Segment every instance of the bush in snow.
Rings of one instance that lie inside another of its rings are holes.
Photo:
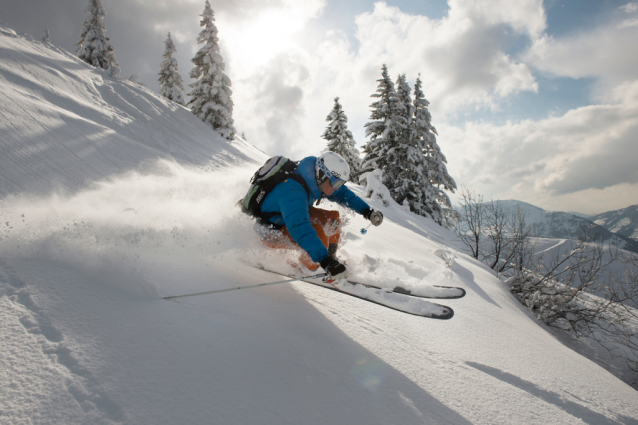
[[[383,179],[381,170],[377,169],[370,172],[365,173],[360,176],[359,181],[360,184],[365,184],[366,186],[365,196],[368,198],[380,199],[385,207],[389,206],[392,199],[391,193],[388,189],[382,182]]]
[[[326,119],[328,125],[322,136],[328,143],[326,150],[335,152],[342,156],[350,166],[350,181],[357,182],[360,172],[361,160],[351,132],[347,128],[347,118],[339,102],[339,97],[334,98],[334,107]]]
[[[45,28],[45,34],[43,38],[42,37],[42,42],[46,43],[50,43],[50,36],[49,31],[46,25]]]
[[[110,39],[105,36],[106,31],[106,27],[103,20],[107,15],[102,5],[102,0],[90,0],[89,5],[85,11],[86,15],[81,34],[80,40],[76,45],[78,46],[77,53],[78,57],[91,65],[108,71],[110,76],[115,77],[119,76],[120,71],[119,66],[114,57],[114,48],[110,43]]]
[[[516,211],[508,216],[496,201],[483,202],[482,198],[464,187],[456,228],[462,242],[473,257],[484,262],[505,280],[514,296],[541,321],[575,339],[595,341],[610,352],[612,357],[620,357],[638,378],[638,255],[627,252],[623,254],[615,247],[603,245],[601,241],[584,236],[580,241],[569,241],[566,247],[535,253],[535,246],[523,213]],[[620,261],[625,262],[624,277],[612,273],[612,269]]]
[[[631,252],[622,252],[620,260],[624,265],[623,276],[619,277],[618,284],[607,288],[606,297],[615,301],[618,308],[617,316],[621,319],[613,326],[608,328],[602,338],[603,344],[613,356],[625,360],[629,367],[636,375],[638,383],[638,261],[638,254]]]
[[[634,383],[638,383],[638,283],[637,279],[638,259],[635,254],[627,252],[622,254],[616,249],[598,242],[591,243],[583,240],[570,242],[569,249],[552,254],[526,255],[523,267],[515,271],[508,281],[515,296],[524,306],[534,313],[537,319],[575,339],[593,341],[605,348],[613,358],[620,358],[634,375]],[[612,273],[611,266],[624,258],[627,263],[624,277]]]
[[[197,39],[198,44],[204,44],[192,60],[195,66],[190,73],[190,77],[199,80],[189,86],[194,90],[188,95],[193,96],[188,104],[194,114],[217,131],[226,139],[231,140],[235,133],[234,122],[232,116],[233,108],[231,85],[230,79],[224,74],[225,66],[218,44],[219,40],[217,36],[218,31],[214,23],[214,13],[208,0],[206,0],[204,11],[201,16],[200,26],[204,28],[200,33]]]
[[[170,31],[165,42],[165,51],[163,55],[164,60],[161,62],[158,82],[160,86],[160,94],[168,99],[173,101],[181,105],[185,104],[184,94],[183,96],[184,87],[182,78],[178,71],[178,63],[177,59],[172,57],[176,50],[175,46],[172,40]]]

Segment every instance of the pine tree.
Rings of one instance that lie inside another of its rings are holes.
[[[120,71],[119,66],[114,57],[114,48],[110,43],[110,39],[105,36],[106,28],[103,19],[107,16],[102,4],[102,0],[89,0],[89,5],[85,11],[86,17],[84,22],[80,40],[77,44],[78,48],[77,53],[78,57],[91,65],[108,71],[110,76],[115,77],[119,76]]]
[[[365,124],[366,131],[365,135],[371,139],[363,146],[364,156],[361,173],[370,172],[379,168],[383,173],[383,184],[392,192],[400,171],[397,155],[397,148],[400,142],[400,138],[406,123],[403,117],[401,103],[395,91],[394,85],[389,76],[385,63],[382,67],[382,78],[378,80],[378,86],[376,91],[371,97],[379,99],[372,104],[371,121]]]
[[[327,150],[337,153],[343,157],[350,166],[350,181],[358,183],[358,177],[360,173],[361,160],[352,133],[347,128],[347,118],[339,102],[339,97],[334,98],[334,107],[325,120],[329,123],[322,137],[328,141]]]
[[[45,26],[45,34],[43,38],[42,37],[42,42],[47,43],[51,43],[50,38],[50,36],[49,31],[47,26]]]
[[[422,84],[420,78],[417,78],[414,90],[414,117],[413,124],[416,134],[417,140],[423,153],[428,173],[429,185],[425,188],[426,204],[426,208],[432,210],[434,219],[440,224],[445,224],[445,218],[442,212],[441,205],[451,209],[451,203],[449,198],[443,189],[447,190],[453,193],[457,187],[453,178],[448,174],[446,166],[447,161],[436,141],[436,130],[431,123],[431,116],[428,110],[429,103],[425,98],[421,88]]]
[[[205,44],[197,53],[192,60],[195,66],[190,73],[190,77],[199,80],[189,86],[194,90],[188,95],[192,96],[189,104],[193,113],[220,133],[222,137],[231,141],[235,133],[234,122],[232,116],[233,108],[231,85],[230,79],[224,74],[225,66],[218,44],[219,40],[217,36],[218,31],[214,23],[215,19],[210,3],[206,0],[204,12],[201,16],[200,26],[204,28],[200,33],[197,39],[198,44]]]
[[[411,89],[407,83],[405,73],[398,77],[396,84],[398,98],[401,106],[398,111],[401,117],[402,124],[399,136],[399,143],[395,149],[395,157],[400,170],[390,191],[395,201],[401,204],[408,205],[411,211],[423,216],[432,217],[432,209],[428,207],[427,197],[429,181],[428,171],[413,123],[414,108],[410,95]]]
[[[172,40],[170,31],[165,42],[165,51],[163,55],[164,60],[162,62],[160,66],[159,80],[160,88],[160,94],[169,99],[181,105],[185,104],[184,94],[184,86],[182,78],[178,71],[178,60],[172,57],[176,50],[175,46]]]
[[[395,84],[397,97],[400,105],[398,112],[400,116],[403,127],[399,137],[403,143],[412,144],[412,140],[414,136],[412,127],[412,123],[414,111],[414,106],[412,105],[411,90],[407,83],[405,74],[400,74],[397,79],[396,86]]]

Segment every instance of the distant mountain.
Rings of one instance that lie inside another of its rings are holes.
[[[564,239],[579,239],[587,234],[591,237],[601,238],[606,243],[611,243],[623,249],[638,252],[638,242],[623,233],[617,233],[596,222],[567,212],[551,212],[527,203],[515,200],[498,201],[506,211],[512,212],[519,208],[526,213],[526,222],[531,228],[532,235],[536,237]],[[616,223],[624,229],[623,224],[632,222],[629,218],[619,215],[617,219],[609,216],[608,223]],[[633,213],[634,233],[638,224],[638,208],[634,208]],[[601,215],[616,213],[624,210],[607,213]],[[605,220],[604,216],[601,220]]]
[[[594,216],[590,214],[585,214],[578,212],[572,211],[568,211],[566,212],[575,215],[579,217],[585,218],[591,220],[591,216],[592,217]]]
[[[595,223],[614,233],[636,241],[638,241],[638,205],[634,205],[623,209],[607,212],[593,216],[589,219]]]

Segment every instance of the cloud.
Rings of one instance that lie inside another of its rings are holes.
[[[451,113],[458,107],[469,104],[493,105],[495,98],[500,98],[523,91],[537,91],[537,85],[528,67],[509,56],[505,51],[518,36],[533,38],[544,28],[545,18],[543,10],[538,1],[506,2],[499,7],[471,2],[451,1],[449,16],[438,20],[432,20],[424,16],[409,15],[382,2],[376,4],[373,12],[360,15],[356,18],[357,29],[356,36],[361,43],[354,61],[361,62],[360,68],[373,65],[377,69],[385,62],[397,73],[407,73],[414,79],[419,72],[424,83],[424,89],[436,113]]]
[[[545,206],[555,204],[562,196],[620,187],[633,187],[634,195],[638,182],[638,168],[635,161],[638,156],[638,80],[618,88],[610,96],[611,103],[583,107],[571,111],[560,117],[553,117],[538,121],[529,120],[498,126],[488,123],[469,123],[462,129],[445,125],[439,126],[441,144],[447,155],[451,171],[464,183],[481,193],[496,194],[502,199],[536,199],[538,203]]]
[[[598,92],[603,92],[621,83],[634,80],[638,74],[638,55],[631,54],[638,42],[638,16],[627,17],[627,14],[615,14],[605,24],[558,39],[546,35],[536,40],[531,48],[523,57],[524,61],[537,69],[551,73],[557,76],[575,78],[594,77],[598,78],[601,85]],[[627,12],[636,13],[633,7],[626,7]]]
[[[638,2],[631,2],[619,7],[618,9],[623,12],[628,13],[633,13],[638,12]]]
[[[286,53],[282,53],[271,60],[264,66],[239,83],[244,88],[235,98],[235,102],[244,106],[236,109],[235,117],[237,122],[242,122],[241,132],[245,130],[248,138],[259,143],[260,147],[267,152],[281,152],[289,155],[295,152],[299,155],[299,134],[304,133],[301,128],[305,114],[304,106],[306,87],[311,84],[310,80],[309,59],[302,51],[292,51]]]

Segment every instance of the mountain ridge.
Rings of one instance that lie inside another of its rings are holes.
[[[496,201],[509,213],[513,213],[517,208],[526,213],[526,223],[530,226],[531,236],[545,238],[568,239],[581,239],[598,240],[606,244],[610,244],[629,251],[638,252],[638,242],[624,234],[612,232],[608,227],[619,226],[623,216],[617,218],[617,214],[605,213],[590,219],[584,218],[571,213],[559,211],[547,211],[541,208],[523,201],[509,199]],[[598,220],[604,223],[605,217],[609,217],[610,226],[604,226],[593,219],[600,216]],[[638,205],[635,210],[636,218],[636,224],[638,224]]]

